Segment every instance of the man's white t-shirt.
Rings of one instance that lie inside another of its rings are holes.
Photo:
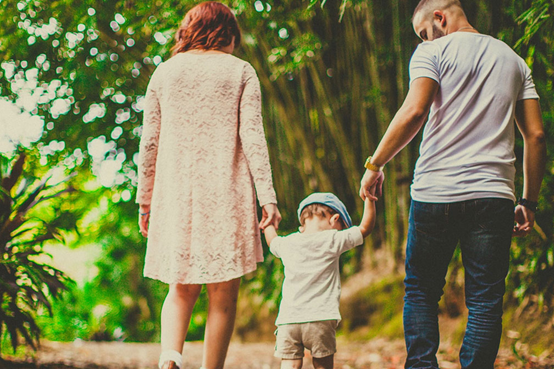
[[[422,202],[455,202],[488,197],[514,199],[515,158],[514,151],[515,130],[514,123],[516,101],[524,99],[538,99],[530,70],[522,58],[503,42],[487,35],[465,32],[456,32],[435,40],[421,43],[417,48],[410,61],[410,84],[417,78],[427,77],[439,82],[439,89],[430,110],[429,119],[424,128],[419,158],[416,165],[411,192],[412,199]]]
[[[277,319],[276,325],[311,322],[326,320],[340,320],[339,303],[341,287],[339,269],[339,259],[341,254],[363,243],[363,237],[359,227],[354,226],[345,230],[327,230],[309,234],[297,232],[287,236],[274,238],[270,246],[270,253],[283,260],[285,276],[282,289],[282,298]]]

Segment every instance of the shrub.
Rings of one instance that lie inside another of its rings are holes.
[[[46,309],[51,315],[52,311],[51,300],[56,299],[71,281],[64,273],[43,262],[47,255],[43,250],[44,243],[50,240],[64,241],[64,231],[75,228],[76,214],[52,206],[54,199],[73,191],[66,183],[69,177],[55,184],[50,184],[52,177],[51,172],[40,179],[24,171],[27,155],[22,151],[13,159],[0,154],[0,331],[0,338],[7,334],[15,351],[21,339],[35,350],[39,341],[40,330],[35,320],[37,310]]]

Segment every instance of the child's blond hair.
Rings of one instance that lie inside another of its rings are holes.
[[[314,203],[305,207],[302,211],[300,216],[300,220],[301,226],[304,226],[306,219],[309,219],[315,216],[319,217],[324,218],[328,215],[333,216],[334,214],[338,214],[338,212],[326,205],[318,203]],[[343,229],[347,228],[342,218],[339,217],[340,223]]]

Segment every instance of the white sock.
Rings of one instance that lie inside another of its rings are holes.
[[[178,367],[181,368],[182,366],[182,354],[174,350],[166,350],[161,353],[159,361],[159,368],[161,369],[163,365],[165,362],[170,360],[175,362]]]

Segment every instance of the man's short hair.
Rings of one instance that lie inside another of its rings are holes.
[[[429,18],[432,14],[433,11],[438,10],[444,10],[448,9],[452,7],[456,7],[463,11],[463,9],[460,0],[421,0],[415,9],[412,18],[412,23],[416,14],[421,12],[425,18]]]
[[[328,215],[333,216],[334,214],[338,214],[338,212],[326,205],[318,203],[314,203],[305,207],[302,211],[300,217],[300,222],[303,227],[305,224],[305,220],[314,217],[312,216],[316,216],[324,218]],[[339,218],[343,229],[346,228],[345,224],[342,218]]]

